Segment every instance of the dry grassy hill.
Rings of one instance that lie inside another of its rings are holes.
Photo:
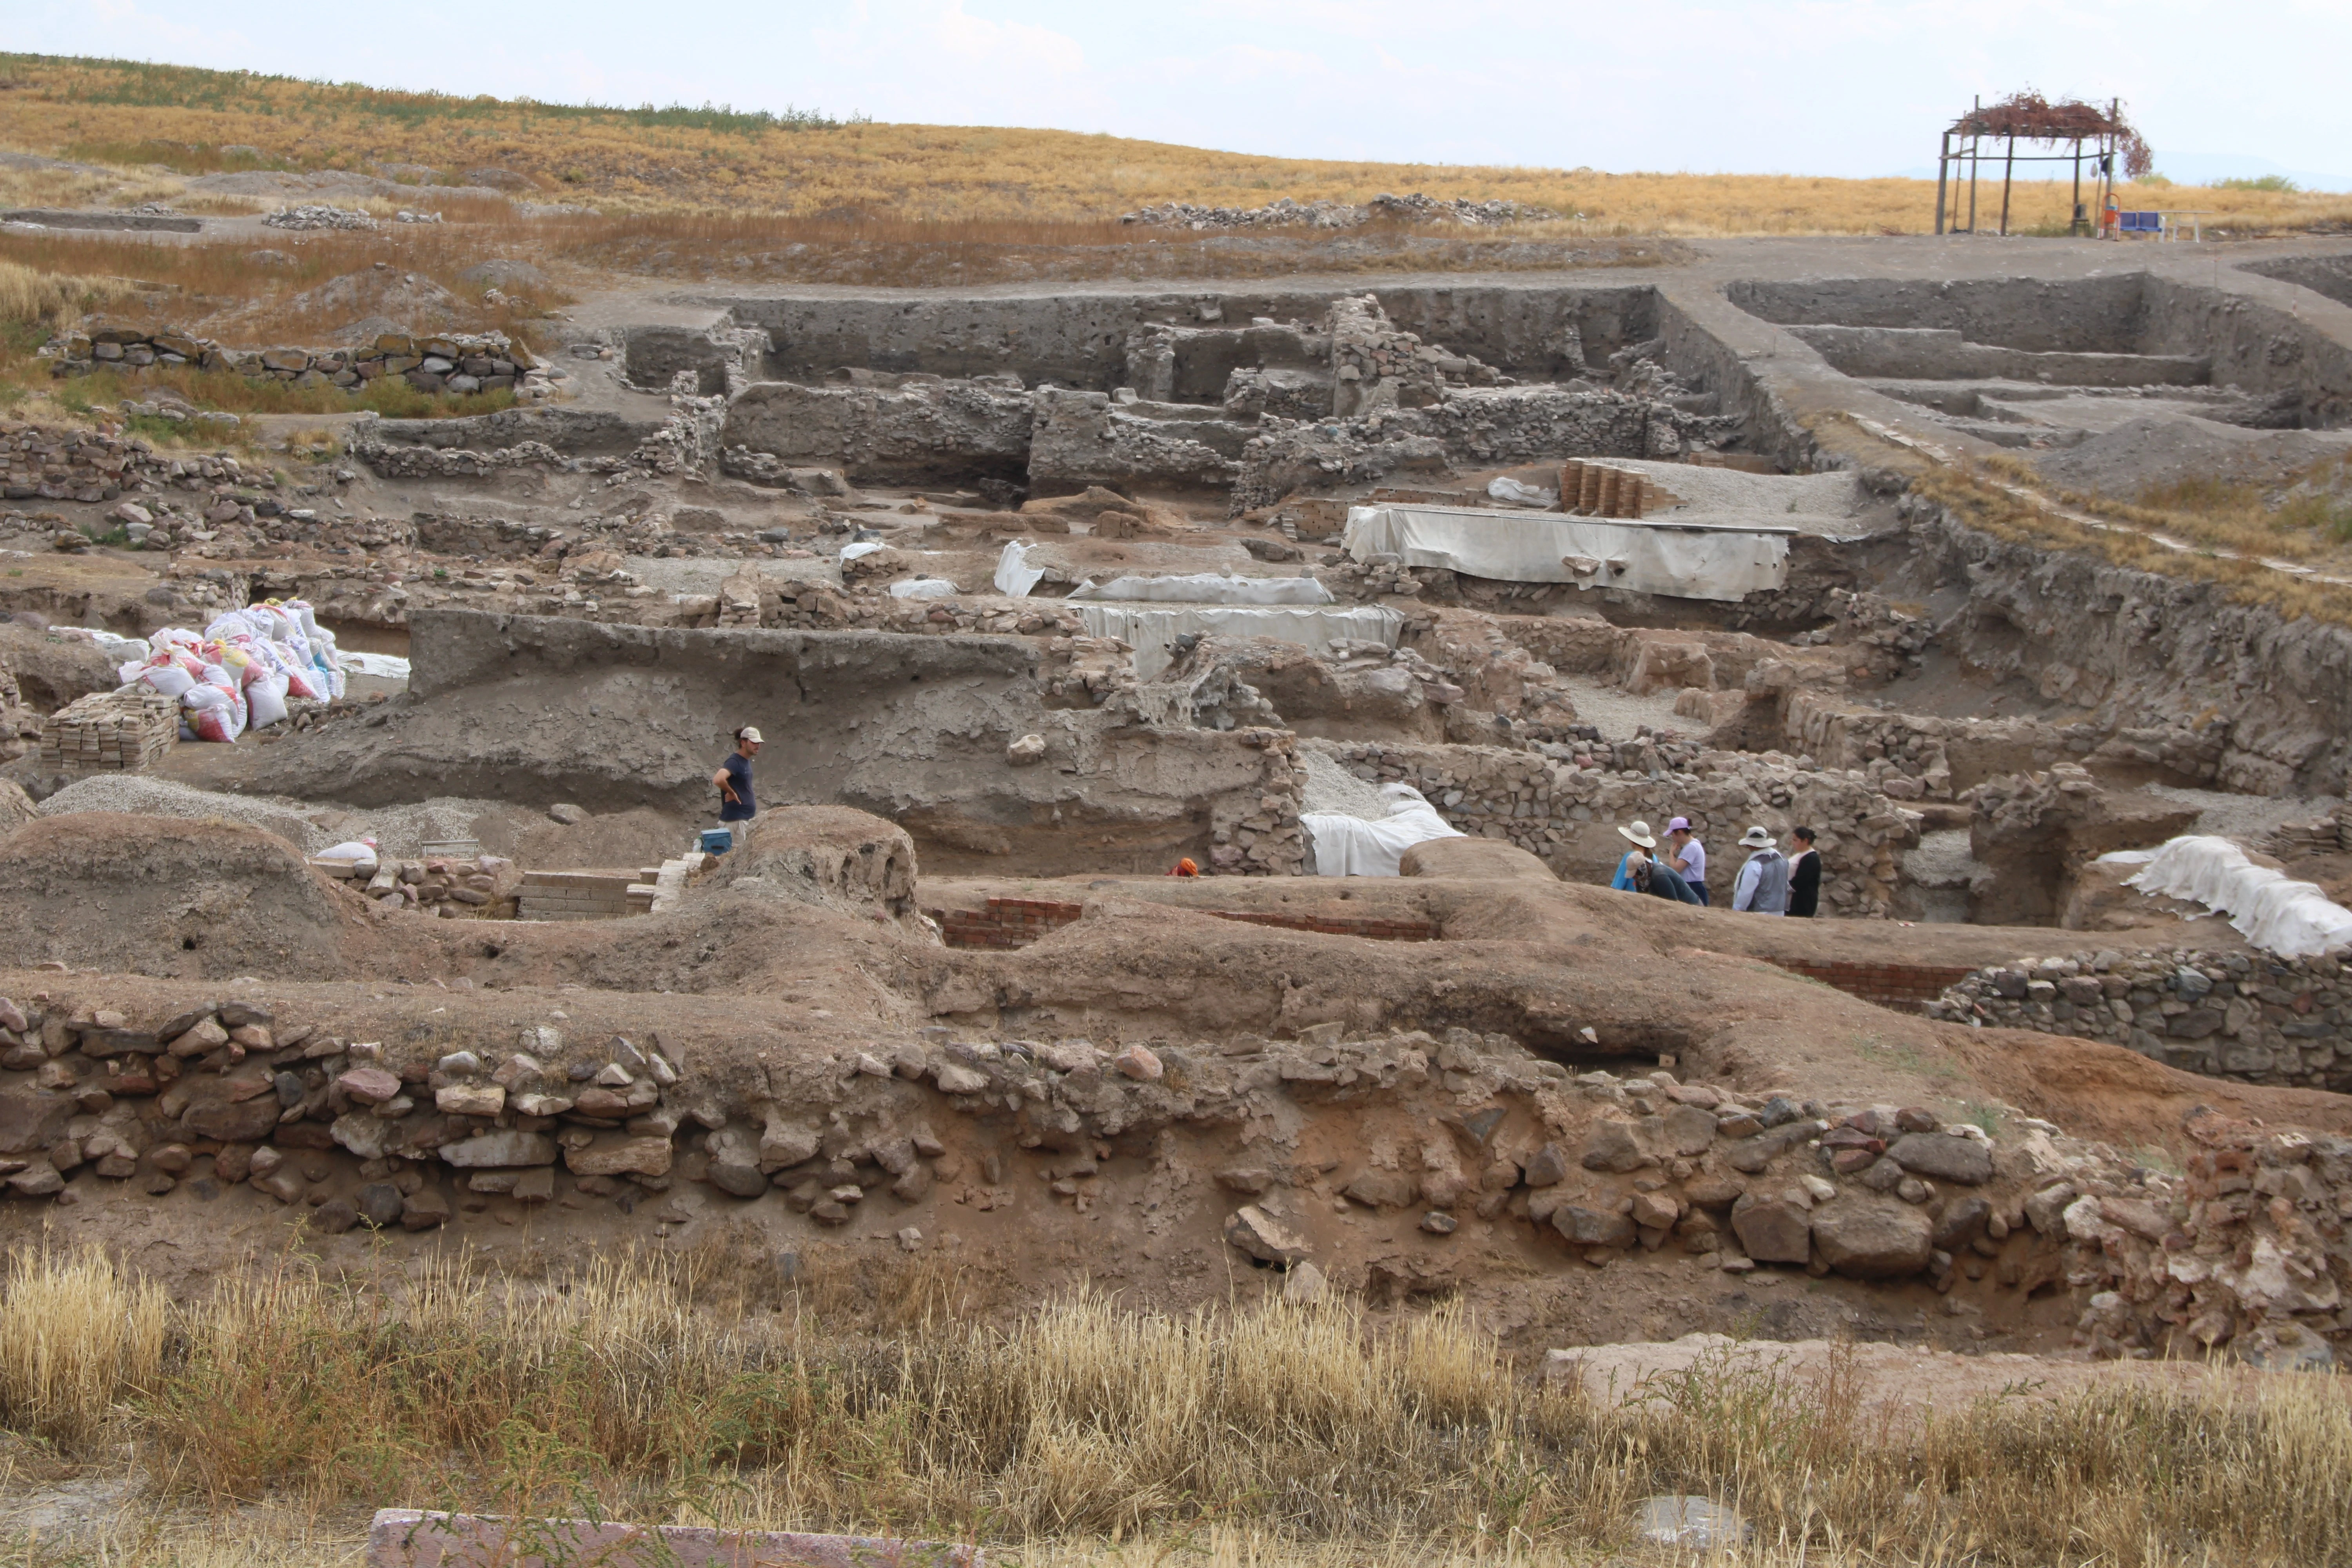
[[[1097,221],[1169,200],[1250,207],[1280,197],[1360,202],[1382,191],[1519,201],[1560,214],[1562,232],[1602,236],[1920,232],[1933,226],[1933,182],[1349,163],[1263,157],[1063,131],[837,122],[817,113],[744,113],[709,107],[623,110],[399,91],[133,62],[0,55],[0,145],[87,165],[88,172],[0,169],[0,197],[18,202],[93,195],[131,202],[181,191],[187,178],[261,170],[383,172],[453,185],[502,185],[526,199],[590,205],[609,215],[695,211],[835,219]],[[2260,191],[2200,192],[2196,205],[2242,226],[2290,227],[2352,220],[2352,198]],[[2071,194],[2056,183],[2023,186],[2016,223],[2026,230],[2063,224]]]

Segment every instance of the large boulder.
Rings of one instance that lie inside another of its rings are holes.
[[[1919,1209],[1896,1202],[1847,1195],[1822,1206],[1811,1213],[1811,1237],[1824,1261],[1835,1271],[1858,1279],[1885,1279],[1907,1277],[1927,1268],[1933,1248],[1930,1222]]]
[[[1914,1132],[1899,1137],[1886,1152],[1908,1173],[1965,1185],[1977,1185],[1991,1180],[1995,1169],[1990,1147],[1976,1139],[1940,1132]]]
[[[1732,1227],[1748,1256],[1759,1262],[1802,1265],[1810,1261],[1811,1215],[1803,1205],[1787,1197],[1760,1196],[1751,1194],[1740,1197],[1731,1208]]]

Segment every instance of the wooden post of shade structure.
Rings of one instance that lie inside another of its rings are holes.
[[[1948,130],[1939,139],[1938,175],[1934,234],[1941,237],[1946,231],[1946,217],[1948,176],[1950,153],[1951,133]]]
[[[2008,137],[2000,234],[2006,237],[2011,212],[2011,194],[2015,157],[2015,132]]]

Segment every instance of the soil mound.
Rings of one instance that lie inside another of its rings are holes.
[[[761,816],[750,825],[741,846],[722,858],[710,885],[743,893],[801,902],[915,931],[923,929],[916,900],[916,849],[910,836],[894,825],[869,814],[845,807],[798,805]]]
[[[2231,483],[2267,487],[2287,483],[2310,466],[2352,450],[2352,438],[2338,433],[2299,430],[2254,430],[2200,419],[2154,416],[2133,420],[2070,447],[2039,458],[2038,468],[2048,479],[2068,488],[2116,500],[2137,500],[2144,491],[2198,477]]]
[[[286,841],[251,826],[119,814],[92,813],[43,818],[0,839],[0,945],[27,964],[55,960],[130,973],[211,978],[257,973],[338,977],[349,969],[346,941],[363,931],[364,905],[360,897],[312,870]]]

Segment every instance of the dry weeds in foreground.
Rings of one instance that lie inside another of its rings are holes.
[[[2055,1403],[1995,1400],[1907,1436],[1873,1426],[1843,1388],[1705,1366],[1621,1412],[1531,1386],[1458,1308],[1376,1323],[1349,1303],[1303,1310],[1274,1303],[1169,1318],[1084,1295],[989,1328],[955,1305],[956,1276],[934,1261],[887,1279],[846,1249],[822,1260],[807,1293],[781,1295],[740,1257],[658,1261],[635,1255],[536,1282],[493,1280],[445,1264],[341,1286],[294,1265],[225,1280],[212,1301],[173,1308],[168,1340],[147,1330],[142,1294],[89,1255],[20,1258],[7,1282],[10,1333],[48,1345],[47,1373],[0,1365],[0,1411],[86,1456],[100,1438],[134,1441],[169,1515],[236,1521],[260,1497],[290,1515],[345,1523],[375,1505],[436,1506],[916,1533],[1000,1542],[1033,1567],[1101,1556],[1108,1541],[1141,1563],[1570,1563],[1622,1546],[1636,1500],[1658,1491],[1733,1498],[1759,1531],[1760,1562],[2029,1564],[2315,1563],[2352,1556],[2352,1418],[2340,1378],[2214,1378],[2200,1396],[2113,1389]],[[121,1560],[181,1561],[166,1544]],[[896,1326],[854,1309],[888,1300]]]

